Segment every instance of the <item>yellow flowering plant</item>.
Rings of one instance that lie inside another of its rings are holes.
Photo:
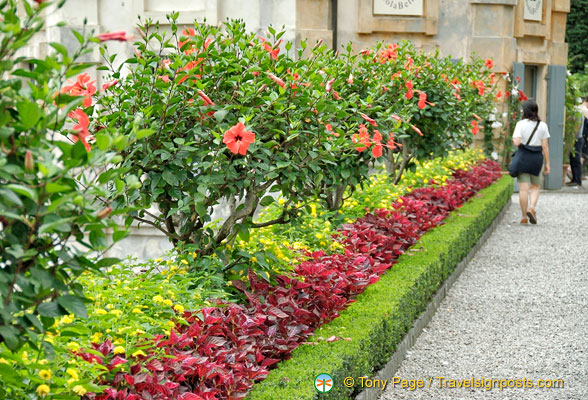
[[[443,185],[451,176],[453,170],[458,169],[468,170],[477,162],[485,158],[483,152],[478,149],[449,151],[446,157],[414,163],[414,168],[405,171],[401,180],[395,185],[391,184],[389,175],[382,164],[376,169],[367,183],[358,186],[351,192],[345,193],[346,200],[338,211],[330,211],[319,202],[310,202],[298,210],[297,218],[285,225],[274,225],[257,229],[251,232],[247,238],[237,238],[233,243],[227,243],[219,252],[224,259],[233,260],[231,264],[227,262],[229,268],[225,267],[227,280],[239,279],[247,280],[247,270],[251,268],[270,282],[272,276],[278,273],[287,273],[294,264],[294,260],[303,259],[306,253],[322,250],[331,253],[343,251],[343,247],[336,239],[336,228],[342,224],[351,222],[376,208],[387,208],[400,197],[417,188],[432,184]],[[277,217],[281,211],[278,206],[284,199],[278,199],[275,206],[268,206],[258,214],[257,224]]]

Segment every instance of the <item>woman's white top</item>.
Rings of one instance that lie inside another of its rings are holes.
[[[538,122],[530,120],[524,119],[516,123],[515,129],[513,134],[513,138],[521,137],[521,144],[526,144],[534,129],[537,123]],[[550,138],[550,136],[546,122],[541,121],[534,136],[529,145],[534,146],[541,146],[542,139]]]

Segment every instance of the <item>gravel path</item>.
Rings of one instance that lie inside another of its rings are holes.
[[[409,353],[396,375],[400,379],[423,379],[424,388],[412,390],[393,387],[390,380],[380,400],[405,399],[550,399],[588,400],[588,193],[555,192],[541,194],[537,211],[538,225],[521,226],[517,194],[513,196],[511,205],[505,217],[456,282],[432,320]],[[452,381],[445,381],[445,387],[441,387],[438,377],[449,379],[530,379],[536,386],[538,379],[564,379],[564,389],[512,388],[486,390],[482,388],[451,388]]]

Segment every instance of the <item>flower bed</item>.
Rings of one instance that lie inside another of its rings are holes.
[[[456,171],[452,180],[442,187],[423,187],[404,196],[388,210],[376,210],[353,223],[342,227],[345,249],[344,254],[313,253],[309,259],[297,265],[292,276],[277,276],[278,285],[273,286],[260,279],[253,272],[249,274],[250,292],[240,280],[235,282],[236,287],[245,293],[249,301],[249,305],[227,304],[204,308],[198,313],[184,312],[187,325],[179,325],[166,336],[157,337],[153,347],[146,349],[146,354],[126,359],[115,353],[115,346],[108,341],[96,347],[97,352],[80,352],[81,357],[105,365],[111,372],[112,380],[102,383],[113,385],[102,394],[85,396],[97,399],[138,399],[149,396],[156,399],[191,399],[243,398],[255,382],[266,377],[271,366],[286,358],[321,325],[334,319],[369,285],[378,281],[381,275],[394,264],[398,257],[412,245],[428,230],[437,225],[454,210],[479,191],[500,177],[498,164],[486,160],[469,171]],[[130,369],[120,369],[132,359]],[[332,336],[327,341],[335,341],[340,337]],[[157,354],[156,348],[162,350],[164,354]]]

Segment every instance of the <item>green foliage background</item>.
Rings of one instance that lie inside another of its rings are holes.
[[[571,0],[571,9],[568,15],[566,34],[566,41],[569,45],[569,57],[570,71],[573,73],[585,71],[585,66],[588,62],[588,0]]]

